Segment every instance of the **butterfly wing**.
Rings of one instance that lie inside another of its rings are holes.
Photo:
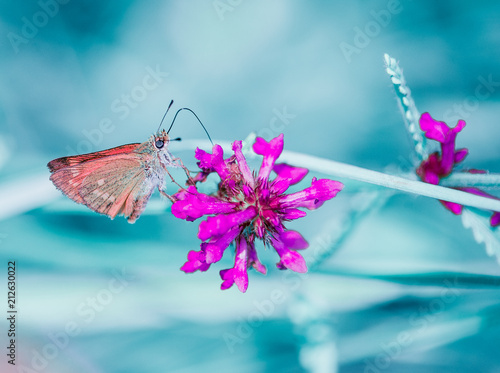
[[[150,184],[147,180],[145,170],[140,161],[129,156],[115,160],[111,163],[108,163],[92,173],[85,178],[79,190],[80,195],[88,207],[97,212],[108,215],[113,218],[122,212],[131,224],[137,219],[144,210],[155,186]]]
[[[47,164],[50,172],[54,172],[58,170],[69,166],[73,166],[77,164],[109,156],[123,154],[128,154],[134,151],[141,144],[137,143],[128,144],[105,150],[97,152],[85,154],[74,156],[63,157],[53,160]]]
[[[101,213],[113,218],[122,212],[130,223],[134,222],[144,210],[154,189],[155,185],[148,180],[144,164],[136,153],[131,154],[122,154],[109,156],[83,162],[57,169],[51,176],[51,180],[63,193],[76,202],[84,204],[94,211]]]

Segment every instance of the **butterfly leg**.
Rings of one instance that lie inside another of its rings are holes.
[[[176,199],[169,195],[163,190],[166,189],[165,181],[163,180],[159,186],[158,184],[158,189],[161,195],[168,198],[172,203],[176,202]],[[164,169],[165,170],[167,175],[170,177],[171,181],[181,188],[182,190],[183,188],[183,187],[175,181],[175,180],[170,173],[169,173],[167,168],[165,166]]]
[[[180,167],[184,170],[188,178],[188,181],[185,183],[188,185],[195,185],[195,181],[194,180],[191,176],[188,169],[187,168],[183,163],[181,159],[182,158],[175,158],[173,159],[174,163],[176,161],[178,162]]]
[[[159,187],[158,189],[161,195],[163,195],[163,196],[168,198],[172,203],[175,203],[176,201],[177,200],[173,198],[173,197],[169,195]]]

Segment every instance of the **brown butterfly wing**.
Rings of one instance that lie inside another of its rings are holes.
[[[107,215],[113,218],[122,212],[131,224],[137,219],[144,210],[155,186],[148,182],[144,168],[140,160],[132,155],[122,157],[106,164],[93,172],[86,177],[79,188],[79,194],[88,207],[97,212]]]
[[[133,143],[97,152],[73,156],[63,157],[53,160],[47,164],[50,172],[54,172],[58,170],[69,166],[73,166],[77,164],[109,156],[123,154],[127,154],[133,152],[141,144],[137,143]]]
[[[89,161],[71,166],[60,168],[53,172],[50,179],[56,187],[56,188],[60,190],[68,197],[78,203],[85,203],[79,193],[79,189],[85,178],[94,170],[104,165],[104,162],[94,161]]]
[[[67,196],[78,203],[84,204],[94,211],[107,215],[113,219],[118,214],[123,213],[130,223],[134,222],[144,210],[155,187],[148,182],[143,165],[137,154],[122,154],[103,157],[78,163],[58,169],[51,175],[50,181]]]

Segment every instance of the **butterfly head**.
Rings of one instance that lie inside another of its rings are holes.
[[[162,131],[157,133],[156,135],[152,137],[153,144],[155,148],[159,151],[160,151],[164,148],[166,149],[170,140],[168,134],[164,131],[166,130],[162,130]]]
[[[162,129],[161,133],[160,131],[155,135],[151,137],[148,148],[152,149],[152,153],[156,155],[161,163],[166,166],[170,166],[173,162],[173,158],[172,154],[168,150],[169,146],[169,142],[172,141],[166,131]],[[148,151],[151,152],[151,150]]]

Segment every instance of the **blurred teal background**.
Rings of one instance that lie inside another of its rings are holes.
[[[50,184],[46,163],[54,158],[146,140],[156,128],[171,98],[175,109],[187,106],[199,115],[215,141],[243,139],[252,131],[268,139],[284,132],[286,149],[380,170],[410,170],[412,151],[382,59],[387,52],[400,61],[419,110],[454,125],[459,117],[468,121],[457,146],[470,148],[466,166],[500,172],[500,102],[500,9],[498,2],[381,0],[371,1],[261,1],[239,0],[201,1],[43,1],[1,3],[0,8],[0,283],[2,287],[0,334],[4,353],[7,345],[7,261],[16,260],[18,305],[17,368],[26,367],[26,372],[363,372],[500,372],[499,341],[500,300],[498,264],[457,218],[431,199],[402,194],[346,181],[347,187],[337,198],[288,227],[301,231],[312,245],[305,253],[311,272],[304,276],[275,269],[276,254],[259,246],[259,254],[269,269],[266,277],[250,270],[250,289],[243,295],[234,288],[221,292],[218,271],[233,265],[231,253],[205,273],[187,275],[179,271],[189,250],[198,249],[197,224],[174,219],[156,192],[143,216],[132,226],[121,217],[112,221],[66,199]],[[203,139],[205,134],[191,115],[182,113],[171,133],[184,139]],[[180,144],[171,144],[172,152],[194,169],[193,152]],[[2,352],[0,372],[21,371],[10,368]],[[498,245],[498,232],[491,234]]]

